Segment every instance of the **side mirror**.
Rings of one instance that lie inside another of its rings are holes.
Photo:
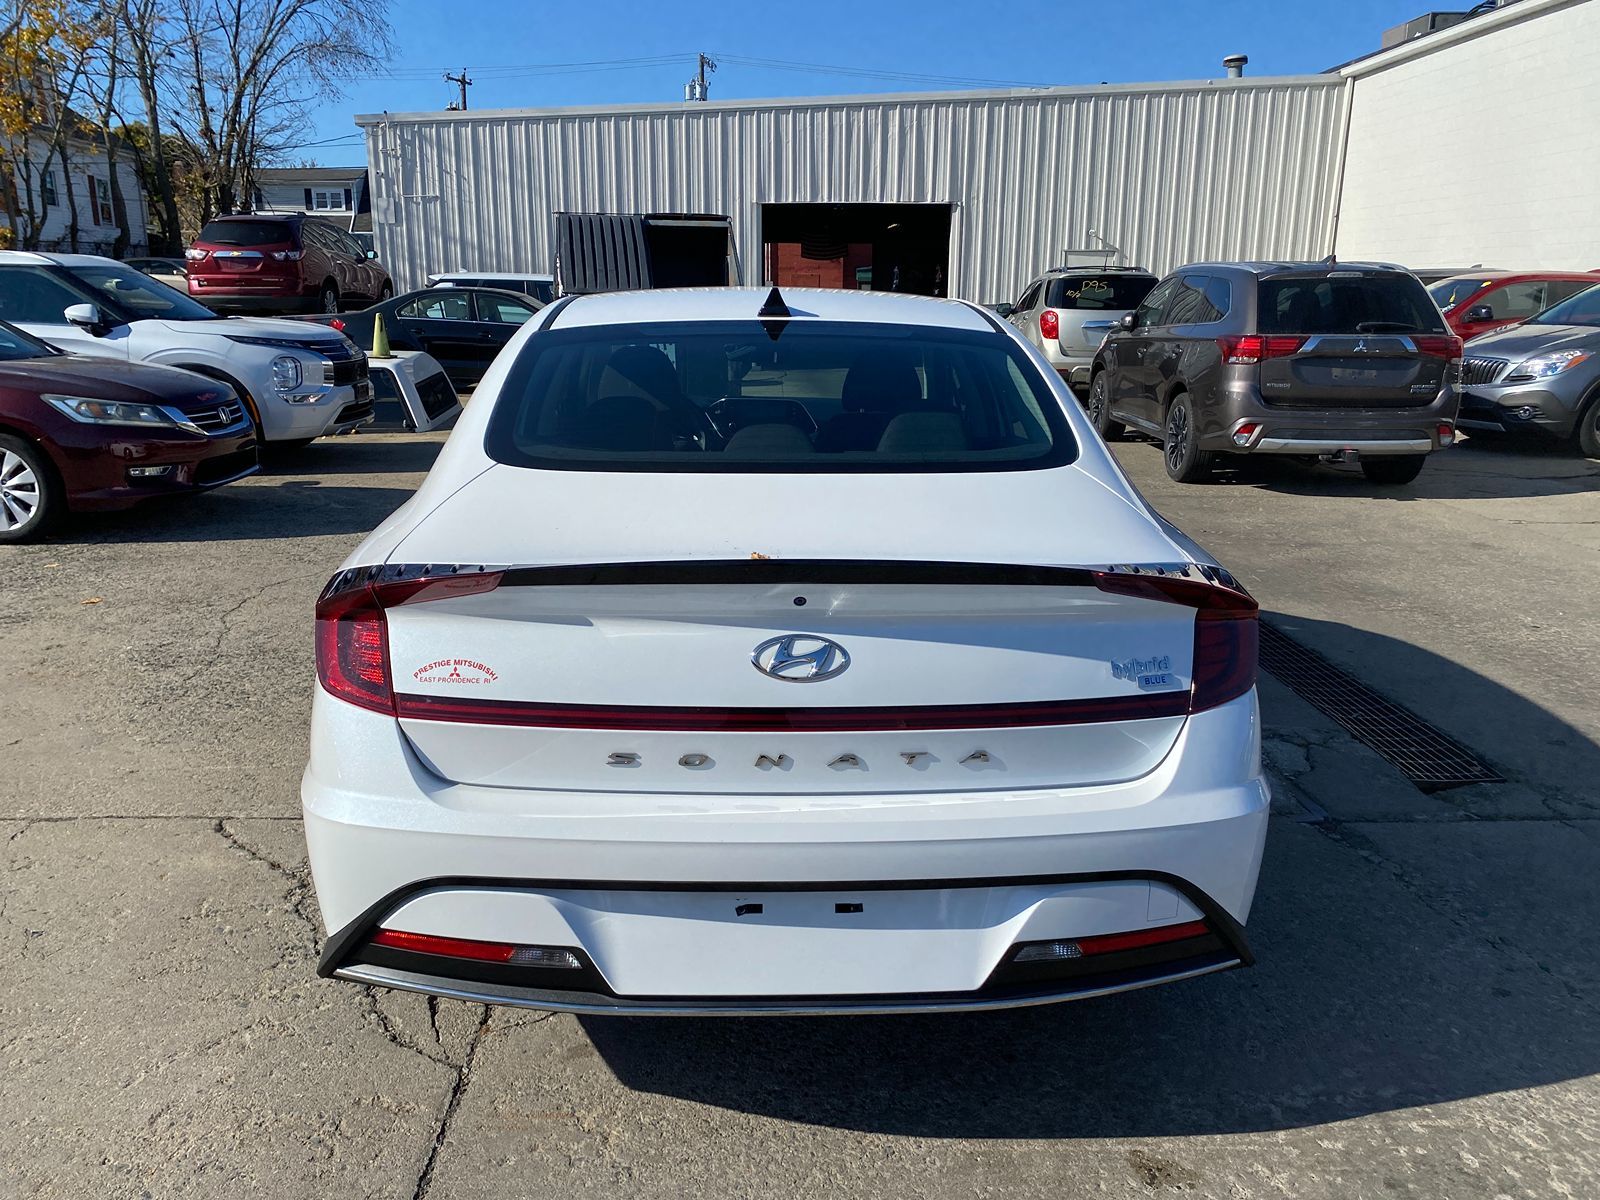
[[[1133,331],[1136,327],[1136,315],[1133,311],[1123,314],[1119,322],[1120,329],[1124,331]]]
[[[106,326],[101,311],[96,304],[82,303],[67,307],[63,313],[64,319],[70,324],[96,336],[101,336]]]
[[[1015,310],[1013,304],[1002,302],[992,306],[994,312],[1002,318],[1007,318],[1011,316]]]
[[[365,257],[369,260],[375,260],[379,257],[374,249],[365,250]]]
[[[1471,322],[1491,321],[1495,319],[1492,307],[1486,304],[1472,306],[1467,312],[1465,320]]]

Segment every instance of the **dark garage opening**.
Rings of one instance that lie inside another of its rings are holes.
[[[892,291],[935,296],[948,294],[951,209],[949,204],[767,204],[762,206],[762,232],[766,280],[777,285]]]

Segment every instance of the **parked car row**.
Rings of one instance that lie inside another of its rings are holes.
[[[373,399],[366,355],[338,331],[289,320],[224,318],[128,264],[93,256],[0,251],[0,444],[4,447],[0,478],[0,540],[17,541],[38,535],[64,510],[126,506],[152,496],[217,486],[253,472],[263,446],[298,446],[325,434],[349,431],[373,419]]]
[[[1201,479],[1230,455],[1278,454],[1358,462],[1373,482],[1401,485],[1415,479],[1429,453],[1454,442],[1457,423],[1475,432],[1537,431],[1575,440],[1586,454],[1600,454],[1600,365],[1593,344],[1600,273],[1479,270],[1439,278],[1425,289],[1415,273],[1390,264],[1328,261],[1321,263],[1201,263],[1184,266],[1161,280],[1137,267],[1056,268],[1029,281],[1016,302],[991,306],[1019,330],[1084,399],[1096,428],[1111,441],[1132,428],[1163,441],[1168,473],[1184,482]]]

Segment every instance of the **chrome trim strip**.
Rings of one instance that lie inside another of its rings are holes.
[[[1249,450],[1259,453],[1330,454],[1350,449],[1365,454],[1381,455],[1390,454],[1426,454],[1435,449],[1432,439],[1337,440],[1329,439],[1299,439],[1276,437],[1261,437]]]
[[[831,1016],[1002,1010],[1100,997],[1203,976],[1242,966],[1242,959],[1233,959],[1133,982],[1024,997],[944,1000],[867,1001],[855,1006],[833,997],[813,1005],[793,1000],[732,1002],[709,998],[679,1003],[636,1001],[597,995],[593,1001],[573,1001],[533,989],[502,988],[481,984],[438,984],[430,977],[369,965],[344,966],[333,972],[334,977],[354,982],[472,1002],[582,1014],[624,1016]]]
[[[247,469],[229,477],[199,485],[201,489],[208,490],[226,485],[257,474],[261,470],[259,461]]]

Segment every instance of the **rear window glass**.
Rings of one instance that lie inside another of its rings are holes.
[[[197,241],[217,245],[251,247],[286,244],[294,242],[294,230],[289,223],[240,220],[212,221],[203,227]]]
[[[754,320],[596,327],[542,332],[526,344],[495,404],[485,447],[495,460],[515,466],[599,470],[817,473],[1033,469],[1071,462],[1077,449],[1060,407],[1039,371],[1006,339],[991,333],[902,326],[791,322],[766,325]]]
[[[1445,332],[1442,316],[1420,283],[1408,274],[1335,276],[1322,274],[1311,276],[1286,276],[1263,279],[1259,284],[1258,333],[1330,334],[1422,332]]]
[[[1137,307],[1154,287],[1157,279],[1147,276],[1102,276],[1088,275],[1080,277],[1062,277],[1051,280],[1047,297],[1047,305],[1053,308],[1071,310],[1131,310]]]

